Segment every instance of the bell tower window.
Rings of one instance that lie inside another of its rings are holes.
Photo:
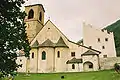
[[[34,11],[31,9],[28,14],[28,19],[30,19],[34,17]]]
[[[41,22],[42,20],[42,12],[40,12],[39,19]]]

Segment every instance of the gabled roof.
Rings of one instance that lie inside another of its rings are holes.
[[[81,56],[86,55],[99,55],[99,52],[98,54],[93,51],[89,50],[88,49],[85,53],[81,54]]]
[[[59,33],[63,35],[68,41],[69,39],[63,34],[64,33],[60,31],[62,30],[59,30],[57,26],[49,19],[48,20],[44,25],[44,26],[47,25],[48,21],[49,22],[57,29]]]
[[[39,47],[55,47],[55,45],[51,40],[47,39],[46,41],[39,45]]]
[[[39,44],[37,40],[36,40],[31,47],[35,48],[39,47]]]
[[[60,37],[58,41],[59,42],[57,42],[55,47],[64,47],[68,48],[68,47],[64,41],[62,37]]]
[[[67,61],[66,64],[71,64],[78,63],[82,63],[83,62],[82,59],[80,59],[72,58],[72,59]]]

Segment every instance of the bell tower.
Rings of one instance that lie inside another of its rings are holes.
[[[29,42],[31,42],[40,30],[43,28],[44,24],[44,12],[45,12],[44,8],[42,4],[33,4],[35,5],[31,5],[25,6],[25,11],[27,15],[25,18],[25,20],[24,20],[26,24],[26,30],[27,36],[29,40]]]

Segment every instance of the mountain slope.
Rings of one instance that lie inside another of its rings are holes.
[[[120,20],[119,20],[114,23],[110,25],[105,28],[106,29],[109,31],[112,31],[114,34],[115,44],[117,55],[118,56],[120,56]]]

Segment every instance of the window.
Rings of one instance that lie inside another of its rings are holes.
[[[28,19],[30,19],[34,17],[34,11],[31,9],[28,14]]]
[[[73,63],[72,65],[72,69],[75,69],[75,65]]]
[[[104,29],[100,30],[103,32],[104,32]]]
[[[42,20],[42,12],[40,12],[39,19],[41,22]]]
[[[108,34],[111,34],[109,33],[111,32],[107,31]]]
[[[74,57],[75,57],[75,52],[71,52],[71,56]]]
[[[21,62],[22,62],[21,58],[20,61]]]
[[[91,64],[90,63],[89,68],[93,68],[93,64]]]
[[[34,52],[32,52],[32,58],[34,58]]]
[[[89,46],[90,49],[92,49],[92,46]]]
[[[105,38],[105,41],[108,41],[108,38]]]
[[[57,52],[57,56],[59,59],[60,55],[60,51]]]
[[[100,42],[100,38],[98,38],[98,42]]]
[[[42,53],[42,60],[45,60],[46,58],[46,52],[44,50]]]
[[[102,46],[102,49],[105,49],[105,46]]]
[[[107,58],[107,55],[103,55],[104,58]]]

